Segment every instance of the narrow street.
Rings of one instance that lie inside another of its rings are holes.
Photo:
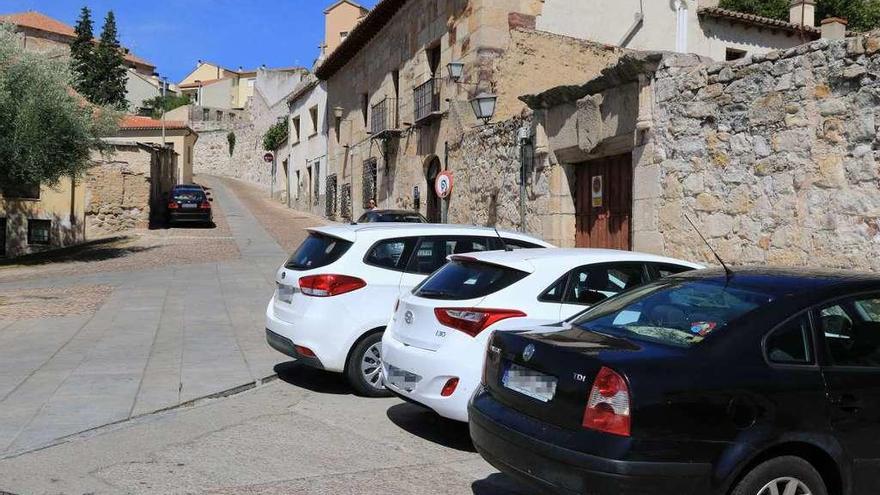
[[[375,400],[355,398],[341,377],[299,367],[265,345],[263,330],[264,307],[272,292],[274,271],[317,219],[285,209],[265,199],[260,190],[235,180],[200,177],[214,195],[218,229],[175,229],[146,235],[163,237],[161,250],[179,250],[218,245],[226,260],[201,263],[177,257],[140,259],[150,251],[134,251],[113,260],[113,265],[89,264],[93,272],[76,274],[76,258],[44,266],[39,277],[25,268],[5,267],[0,292],[14,306],[16,293],[44,294],[43,310],[0,322],[0,489],[20,494],[45,493],[362,493],[384,485],[388,493],[460,493],[474,483],[474,493],[502,493],[507,482],[473,452],[466,426],[447,422],[395,399]],[[385,470],[411,470],[414,476],[403,478],[382,476]],[[235,242],[230,257],[224,236]]]

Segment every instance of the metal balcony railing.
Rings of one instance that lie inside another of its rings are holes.
[[[374,137],[384,135],[385,133],[397,131],[399,127],[398,110],[398,99],[386,98],[371,107],[371,112],[370,131]]]
[[[440,79],[430,79],[430,80],[414,89],[414,121],[418,123],[433,117],[440,113]]]

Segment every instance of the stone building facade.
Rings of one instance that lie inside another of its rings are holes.
[[[526,106],[516,98],[521,94],[563,84],[572,84],[592,77],[619,57],[620,49],[534,30],[535,14],[540,11],[541,2],[523,0],[486,1],[482,0],[423,0],[401,1],[384,0],[377,5],[315,72],[320,79],[326,80],[330,115],[325,211],[330,218],[347,219],[357,218],[373,198],[380,207],[418,209],[434,222],[451,218],[455,200],[442,202],[434,191],[434,180],[441,170],[463,170],[464,162],[456,162],[451,150],[460,149],[461,139],[479,125],[469,102],[477,94],[488,92],[498,95],[495,121],[518,117]],[[464,63],[463,78],[454,82],[447,74],[447,64],[454,61]]]
[[[593,238],[604,238],[591,230],[608,228],[579,207],[590,190],[578,187],[577,176],[587,170],[587,183],[605,173],[604,203],[614,204],[614,195],[630,198],[627,231],[633,249],[710,262],[711,256],[687,221],[689,217],[725,259],[738,263],[880,269],[880,204],[877,156],[880,103],[880,38],[872,34],[837,40],[824,39],[789,49],[750,56],[731,63],[716,63],[696,56],[644,53],[627,56],[601,76],[582,86],[558,88],[523,99],[534,109],[534,125],[539,142],[536,154],[570,181],[556,189],[565,204],[552,206],[549,212],[569,218],[565,245],[589,245]],[[620,171],[631,173],[630,189],[614,191],[608,187],[611,168],[591,169],[596,161],[611,159]]]

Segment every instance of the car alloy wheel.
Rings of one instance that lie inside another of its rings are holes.
[[[782,477],[771,481],[760,490],[757,495],[812,495],[812,493],[806,484],[795,478],[787,477]]]
[[[367,384],[377,390],[385,390],[381,378],[382,363],[381,358],[381,340],[367,348],[364,353],[361,362],[361,371],[364,379]]]

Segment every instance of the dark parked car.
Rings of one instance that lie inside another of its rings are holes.
[[[471,437],[482,456],[505,473],[540,487],[541,493],[638,494],[827,495],[872,495],[880,492],[880,276],[800,270],[785,271],[739,269],[730,277],[717,270],[691,272],[652,283],[597,305],[554,334],[546,329],[497,333],[489,343],[482,388],[475,394],[469,408]]]
[[[428,223],[427,219],[419,213],[414,211],[398,210],[371,210],[366,212],[358,219],[357,223]]]
[[[173,224],[185,222],[195,222],[213,225],[213,211],[212,204],[213,200],[201,186],[195,185],[178,185],[173,188],[170,194],[168,205],[168,218],[169,224]]]

